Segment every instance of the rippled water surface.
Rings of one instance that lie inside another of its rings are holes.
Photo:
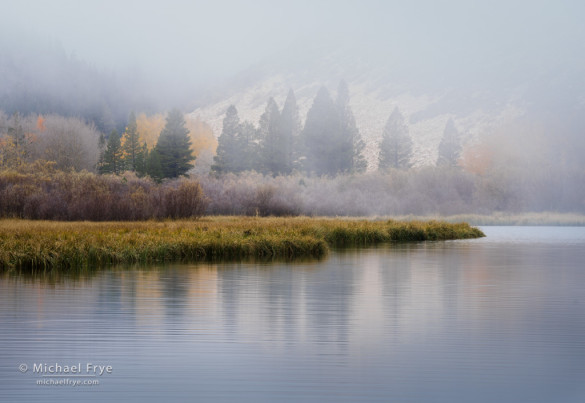
[[[477,240],[406,244],[334,252],[321,262],[254,264],[207,264],[107,270],[76,276],[0,274],[0,401],[191,401],[278,402],[286,401],[483,402],[585,402],[585,228],[533,227],[484,227],[487,238]],[[41,365],[82,366],[77,373],[57,374],[37,368]],[[112,367],[100,376],[87,369],[87,364]],[[70,385],[74,382],[100,381],[98,385]],[[63,385],[36,385],[61,381]]]

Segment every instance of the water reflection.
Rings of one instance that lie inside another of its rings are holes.
[[[0,277],[0,396],[10,401],[28,401],[45,396],[74,401],[82,392],[85,400],[103,400],[104,396],[123,393],[128,401],[196,397],[202,400],[259,401],[291,400],[334,401],[457,401],[580,401],[584,396],[585,357],[584,272],[585,244],[577,234],[570,242],[542,242],[540,232],[538,242],[511,242],[503,235],[482,240],[407,244],[334,252],[323,262],[173,265],[162,267],[113,269],[69,277],[31,276],[4,274]],[[85,362],[93,360],[113,364],[117,374],[94,391],[75,392],[31,386],[32,377],[14,371],[19,362]],[[529,240],[531,229],[520,236]]]

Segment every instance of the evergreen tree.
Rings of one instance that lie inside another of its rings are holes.
[[[103,159],[99,165],[98,171],[102,174],[120,174],[123,170],[123,165],[122,152],[120,138],[118,133],[115,129],[109,134],[107,145],[103,155]]]
[[[339,159],[340,171],[345,172],[364,172],[367,167],[367,163],[362,153],[365,146],[365,144],[356,125],[355,118],[349,104],[349,90],[346,83],[343,79],[338,86],[337,106],[339,110],[340,122],[340,131],[339,146],[340,152]]]
[[[240,124],[238,134],[236,141],[239,151],[235,156],[234,167],[234,172],[241,172],[249,170],[261,170],[262,165],[259,159],[259,148],[260,146],[258,138],[259,136],[258,131],[254,125],[248,122],[244,122]]]
[[[186,123],[182,113],[178,109],[173,109],[168,113],[165,126],[161,132],[155,148],[159,156],[162,173],[163,178],[175,178],[186,174],[193,166],[192,162],[195,158],[192,154],[190,137],[188,136],[189,131],[185,126]]]
[[[261,140],[260,153],[260,157],[262,164],[262,171],[265,173],[270,173],[274,175],[286,173],[290,172],[290,160],[286,161],[286,150],[287,146],[285,143],[284,133],[282,129],[280,112],[276,103],[273,98],[270,98],[265,111],[260,120],[259,134]]]
[[[444,130],[442,139],[439,145],[438,154],[437,166],[444,166],[457,167],[462,148],[460,140],[460,135],[456,128],[452,119],[449,119]]]
[[[139,135],[137,129],[137,125],[135,113],[131,112],[129,117],[128,124],[124,133],[123,138],[123,146],[124,160],[126,165],[126,169],[132,171],[137,171],[137,160],[141,147],[139,140]]]
[[[160,155],[156,149],[157,148],[153,148],[148,154],[146,161],[146,171],[147,175],[151,177],[154,181],[159,182],[164,178],[163,169],[161,163]]]
[[[306,152],[304,166],[307,172],[319,175],[334,175],[343,170],[342,160],[346,159],[344,154],[347,154],[347,145],[342,142],[339,137],[341,132],[339,115],[339,111],[325,87],[321,87],[316,96],[312,106],[308,112],[304,128],[302,134],[304,146]]]
[[[234,105],[230,105],[226,111],[226,115],[223,121],[223,127],[222,132],[218,139],[218,145],[214,159],[214,165],[212,166],[212,170],[219,173],[236,172],[236,162],[239,158],[240,144],[238,144],[238,137],[240,129],[240,123],[237,110]]]
[[[296,102],[296,98],[292,89],[289,92],[285,101],[281,115],[281,127],[283,139],[283,159],[285,167],[285,173],[291,173],[294,167],[299,168],[299,162],[302,152],[299,140],[299,136],[301,129],[301,124],[298,107]]]
[[[147,174],[148,149],[147,144],[143,143],[139,149],[136,155],[135,164],[135,170],[138,176],[143,176]]]
[[[413,146],[407,125],[405,123],[404,118],[397,107],[396,107],[388,119],[384,129],[380,146],[379,161],[378,170],[386,170],[390,168],[401,169],[408,169],[412,166],[410,161],[412,157],[412,150]]]
[[[235,172],[233,173],[241,172],[246,170],[259,169],[261,166],[258,156],[259,138],[258,132],[254,126],[248,122],[240,123],[237,110],[232,104],[227,110],[223,123],[222,133],[218,139],[218,145],[216,154],[212,168],[214,172],[220,173]]]

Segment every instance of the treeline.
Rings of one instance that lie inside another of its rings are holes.
[[[106,136],[93,125],[77,118],[71,118],[55,115],[31,115],[22,116],[18,113],[8,115],[0,110],[0,169],[16,169],[23,164],[30,164],[36,161],[53,161],[57,170],[67,170],[97,172],[103,174],[120,174],[127,171],[135,172],[137,176],[148,176],[159,182],[166,178],[176,178],[183,175],[192,168],[197,154],[201,156],[203,164],[207,161],[207,168],[211,165],[211,156],[217,143],[210,128],[201,121],[190,119],[186,121],[183,114],[175,109],[168,113],[166,119],[161,115],[147,116],[142,113],[137,118],[134,112],[130,113],[126,127],[121,136],[115,129]]]
[[[366,172],[367,164],[363,152],[365,145],[357,127],[349,102],[349,89],[343,80],[339,85],[335,101],[324,86],[319,90],[307,115],[306,121],[301,124],[294,91],[290,89],[281,112],[273,97],[269,101],[257,127],[249,122],[240,122],[236,107],[232,105],[227,109],[218,143],[217,154],[212,170],[217,173],[234,173],[253,171],[273,175],[288,175],[295,171],[319,176],[323,175],[332,176],[342,174]],[[389,117],[384,128],[378,159],[378,170],[399,169],[403,170],[412,168],[413,144],[408,127],[400,110],[396,107]],[[447,122],[439,147],[437,166],[457,166],[461,156],[462,147],[459,133],[452,119]]]
[[[176,178],[184,175],[192,168],[195,157],[191,148],[191,141],[188,135],[190,131],[185,127],[186,123],[182,113],[178,109],[173,109],[168,114],[165,125],[160,134],[154,147],[150,151],[145,141],[141,141],[139,133],[135,114],[131,112],[127,126],[122,138],[115,129],[110,133],[107,144],[102,134],[99,141],[100,147],[100,156],[98,164],[98,173],[103,174],[113,174],[118,175],[126,171],[134,172],[139,176],[148,176],[158,182],[166,178]]]
[[[84,220],[99,221],[122,220],[135,220],[200,217],[207,209],[208,199],[204,196],[201,188],[197,181],[184,178],[167,181],[163,184],[158,184],[147,178],[139,178],[128,171],[123,177],[111,175],[98,175],[87,172],[65,172],[55,169],[55,164],[39,161],[31,165],[21,165],[18,170],[0,170],[0,217],[52,220]]]
[[[295,171],[304,171],[317,175],[335,175],[343,173],[365,172],[366,162],[362,153],[365,145],[356,126],[355,119],[349,104],[349,92],[346,84],[343,80],[339,86],[336,100],[332,99],[327,89],[322,87],[317,94],[304,126],[302,126],[294,92],[290,89],[281,112],[273,98],[269,99],[265,112],[260,119],[258,127],[248,122],[240,122],[236,107],[232,105],[228,108],[223,123],[223,129],[218,141],[217,155],[212,170],[218,173],[234,173],[252,170],[270,175],[287,175]]]

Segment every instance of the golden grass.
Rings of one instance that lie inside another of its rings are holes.
[[[446,216],[418,216],[414,215],[394,216],[393,219],[401,221],[416,221],[439,220],[447,222],[466,222],[472,225],[477,225],[526,226],[585,226],[585,215],[576,213],[539,212],[517,213],[517,214],[497,212],[489,215],[471,214],[465,214]]]
[[[367,245],[381,242],[404,241],[441,240],[481,237],[485,235],[481,231],[464,223],[452,224],[434,221],[424,222],[370,221],[365,220],[297,217],[293,218],[223,217],[212,217],[198,220],[126,222],[72,222],[9,220],[0,220],[0,270],[16,268],[41,269],[73,269],[102,266],[112,264],[149,263],[180,260],[193,261],[224,259],[231,260],[247,258],[272,258],[289,259],[301,257],[319,258],[326,254],[329,246]]]

